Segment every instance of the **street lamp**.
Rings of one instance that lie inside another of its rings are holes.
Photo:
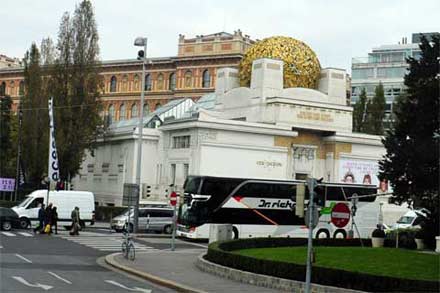
[[[141,177],[142,148],[143,128],[143,113],[145,93],[145,68],[146,62],[147,42],[147,38],[141,37],[137,37],[134,42],[134,46],[144,47],[144,51],[140,50],[138,53],[138,59],[142,61],[142,70],[141,93],[140,108],[138,128],[138,147],[137,158],[136,179],[136,183],[138,186],[138,195],[137,199],[135,203],[134,214],[134,219],[133,232],[137,234],[138,226],[139,204],[140,197]]]

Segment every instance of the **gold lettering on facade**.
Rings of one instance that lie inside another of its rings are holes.
[[[320,121],[329,122],[333,122],[334,120],[331,114],[321,113],[316,113],[308,111],[301,111],[297,114],[297,118],[301,119],[310,120]]]
[[[275,168],[273,167],[281,167],[282,165],[282,163],[274,161],[256,161],[256,164],[259,166],[265,167],[266,168],[271,167]]]

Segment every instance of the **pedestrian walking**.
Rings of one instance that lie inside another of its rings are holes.
[[[38,217],[39,225],[33,229],[34,233],[38,232],[37,231],[41,234],[44,228],[44,224],[45,214],[44,204],[40,203],[41,204],[38,204],[39,209],[38,212]]]
[[[72,229],[71,227],[70,235],[79,235],[79,230],[80,220],[79,209],[80,208],[76,207],[72,210],[71,214],[72,222]]]
[[[51,204],[50,202],[45,211],[45,217],[44,226],[45,224],[44,232],[50,235],[52,231],[51,232],[52,220],[52,202]]]
[[[59,234],[57,232],[57,225],[58,217],[57,208],[55,205],[52,209],[52,220],[51,225],[54,226],[55,234]]]

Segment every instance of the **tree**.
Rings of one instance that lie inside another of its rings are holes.
[[[371,102],[368,103],[367,109],[368,115],[367,122],[368,128],[366,132],[370,134],[383,135],[384,130],[383,127],[383,121],[385,117],[385,108],[386,104],[384,95],[384,91],[383,84],[380,82],[378,86],[375,89],[375,95]]]
[[[41,67],[40,54],[38,47],[33,43],[30,49],[26,54],[24,60],[24,68],[25,94],[22,101],[23,114],[22,157],[26,165],[28,178],[37,187],[41,181],[42,177],[47,171],[48,147],[48,122],[47,105],[48,98],[44,95],[42,71]]]
[[[92,4],[87,0],[83,0],[76,8],[72,19],[68,13],[63,14],[58,35],[57,48],[57,57],[54,68],[52,94],[54,98],[56,134],[60,171],[60,177],[64,180],[69,179],[76,175],[81,165],[86,149],[92,149],[95,141],[98,126],[101,124],[99,94],[102,82],[98,71],[99,57],[98,34]]]
[[[366,92],[365,88],[363,88],[358,100],[354,106],[353,113],[353,131],[358,132],[363,132],[363,128],[365,119],[366,107],[367,99]]]
[[[380,179],[388,179],[391,184],[396,202],[401,203],[408,201],[416,207],[427,208],[431,213],[424,227],[427,237],[427,245],[433,246],[435,240],[434,236],[439,234],[439,141],[440,137],[439,120],[439,66],[438,61],[440,49],[439,42],[439,37],[433,37],[431,42],[422,36],[420,47],[422,52],[420,59],[408,58],[409,72],[405,77],[404,81],[407,88],[406,94],[397,101],[395,109],[395,122],[383,141],[387,152],[380,164]]]

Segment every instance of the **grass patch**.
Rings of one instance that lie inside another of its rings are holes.
[[[318,247],[314,247],[316,258],[315,266],[339,269],[343,270],[376,275],[409,279],[418,280],[438,281],[440,277],[440,256],[438,255],[418,252],[409,250],[389,248],[336,247]],[[262,259],[290,262],[298,264],[306,264],[307,247],[279,247],[277,248],[259,248],[236,250],[232,253]]]

